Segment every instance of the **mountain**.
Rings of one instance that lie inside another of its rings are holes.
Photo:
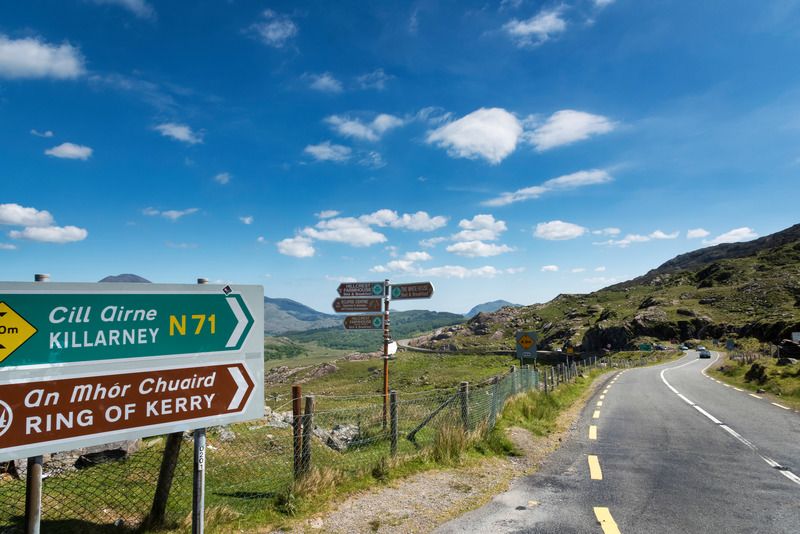
[[[505,307],[519,307],[523,305],[516,304],[503,300],[496,300],[494,301],[488,302],[476,305],[465,314],[465,317],[470,318],[481,312],[493,312]]]
[[[283,334],[287,332],[293,332],[337,326],[341,325],[341,317],[322,313],[291,299],[264,297],[264,332],[270,335]]]
[[[114,276],[107,276],[99,281],[101,283],[150,283],[150,281],[144,278],[134,274],[122,274]]]
[[[513,348],[513,334],[519,330],[533,330],[539,332],[539,348],[554,348],[570,345],[587,350],[631,348],[644,341],[750,337],[766,342],[779,342],[800,329],[800,224],[782,231],[747,243],[724,244],[705,248],[678,256],[640,277],[587,294],[562,294],[547,303],[515,308],[504,308],[492,313],[479,313],[464,324],[440,330],[412,342],[417,345],[428,348],[492,350]]]

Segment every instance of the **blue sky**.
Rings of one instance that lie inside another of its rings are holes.
[[[524,304],[545,301],[562,292],[586,292],[641,274],[677,254],[719,242],[751,239],[797,223],[800,150],[800,10],[799,2],[688,2],[609,0],[466,2],[314,2],[102,0],[29,1],[0,5],[0,279],[30,281],[34,273],[50,273],[54,281],[95,281],[111,273],[134,272],[156,282],[191,282],[200,275],[215,281],[264,284],[268,296],[293,298],[327,312],[339,280],[431,280],[438,290],[432,301],[407,306],[462,312],[480,302],[500,298]]]

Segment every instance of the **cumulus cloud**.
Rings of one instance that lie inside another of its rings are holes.
[[[54,136],[53,132],[49,130],[43,131],[39,131],[35,129],[31,129],[29,134],[39,137],[46,138],[50,138]]]
[[[434,144],[446,150],[451,157],[474,159],[481,157],[491,164],[498,164],[515,150],[523,131],[520,121],[511,113],[501,108],[480,108],[459,119],[448,123],[428,133],[426,140],[430,144]]]
[[[676,239],[680,233],[677,231],[670,233],[666,233],[659,229],[648,235],[649,239],[665,240]]]
[[[427,212],[421,211],[411,214],[405,214],[399,215],[396,211],[387,209],[381,209],[370,214],[362,216],[358,219],[366,224],[384,227],[400,228],[415,231],[432,231],[443,227],[447,224],[448,218],[444,216],[435,216],[431,217]]]
[[[498,239],[500,235],[508,229],[504,220],[495,220],[494,216],[490,214],[479,214],[470,219],[463,219],[459,222],[459,226],[462,230],[451,237],[456,241],[471,241],[475,240],[490,241]]]
[[[296,237],[284,239],[277,243],[277,247],[280,254],[301,258],[314,257],[315,251],[310,238],[301,236],[296,236]]]
[[[37,38],[11,39],[4,35],[0,34],[0,78],[15,79],[39,79],[43,78],[64,79],[75,79],[85,74],[84,59],[79,49],[68,44],[54,45]]]
[[[54,220],[52,215],[47,210],[38,210],[32,207],[25,207],[15,203],[8,203],[6,204],[0,204],[0,224],[5,225],[10,225],[34,227],[49,226],[53,224]]]
[[[512,251],[513,249],[506,245],[500,245],[492,243],[487,243],[477,240],[471,241],[461,241],[448,246],[446,250],[457,255],[468,257],[488,257],[495,256]]]
[[[592,234],[596,235],[609,236],[615,236],[621,234],[621,229],[614,227],[607,227],[602,229],[592,231]]]
[[[387,241],[386,236],[372,229],[370,225],[359,219],[351,217],[346,217],[342,218],[335,218],[322,220],[313,227],[307,227],[301,232],[304,236],[318,240],[345,243],[355,247],[365,247],[369,246]]]
[[[704,238],[711,234],[710,232],[702,228],[694,228],[696,229],[691,229],[687,231],[687,238],[690,239]]]
[[[304,152],[308,154],[318,161],[324,161],[343,162],[349,159],[352,152],[350,148],[342,145],[333,144],[329,141],[325,141],[316,145],[309,145],[305,147]]]
[[[515,42],[518,46],[523,47],[535,46],[543,43],[554,36],[563,32],[566,30],[567,24],[561,15],[563,10],[560,6],[554,9],[544,9],[534,16],[528,19],[524,20],[513,19],[504,25],[503,29]]]
[[[229,183],[232,177],[230,173],[226,172],[222,172],[217,174],[213,177],[213,180],[220,184],[225,185]]]
[[[610,239],[606,241],[598,242],[594,242],[593,245],[610,246],[615,246],[621,248],[625,248],[634,243],[638,243],[650,241],[652,239],[650,236],[638,234],[627,234],[626,236],[620,239]]]
[[[56,226],[34,226],[32,227],[27,227],[20,231],[14,230],[9,232],[10,237],[16,239],[22,239],[34,241],[60,244],[85,240],[88,235],[88,230],[74,226],[66,226],[62,227]]]
[[[366,73],[357,77],[356,80],[361,89],[367,89],[384,90],[387,82],[393,78],[393,76],[386,74],[382,68],[379,68],[371,72]]]
[[[53,157],[65,159],[73,159],[86,160],[92,155],[93,151],[91,147],[66,142],[52,148],[45,150],[45,154]]]
[[[320,74],[309,74],[305,76],[309,81],[309,87],[314,90],[321,92],[332,93],[341,93],[343,89],[342,83],[329,72],[327,72]]]
[[[611,132],[616,127],[616,123],[603,116],[580,111],[566,109],[558,111],[552,114],[545,123],[536,128],[531,132],[526,134],[526,138],[534,145],[537,151],[542,152],[556,147],[570,144],[593,136]]]
[[[182,210],[163,210],[165,211],[158,210],[152,207],[148,207],[143,210],[142,213],[147,216],[159,216],[175,221],[187,215],[193,214],[199,211],[199,208],[190,208]]]
[[[469,268],[458,265],[446,265],[426,268],[422,268],[402,260],[396,260],[384,265],[377,265],[370,269],[372,272],[381,273],[388,273],[393,272],[435,278],[456,278],[460,279],[473,278],[493,278],[499,275],[508,274],[516,274],[523,271],[523,268],[512,268],[500,269],[489,265],[476,268]]]
[[[283,48],[288,42],[292,38],[298,33],[298,26],[286,15],[280,14],[268,8],[262,13],[261,20],[251,26],[251,30],[255,32],[264,44],[276,48]]]
[[[254,217],[252,216],[240,216],[239,218],[240,222],[241,222],[246,225],[251,225],[254,221]]]
[[[155,126],[154,130],[158,131],[163,136],[169,137],[176,140],[184,142],[188,144],[197,144],[202,143],[202,134],[198,132],[194,132],[191,127],[187,125],[170,122]]]
[[[371,122],[364,122],[359,119],[336,115],[329,116],[325,120],[336,132],[343,136],[373,142],[379,140],[383,134],[392,129],[403,125],[404,121],[398,117],[388,114],[379,114]]]
[[[553,221],[538,223],[534,232],[535,237],[548,240],[566,240],[578,238],[586,233],[587,229],[579,225],[558,220]]]
[[[546,265],[541,267],[541,271],[544,272],[558,272],[559,270],[559,266],[557,265]]]
[[[425,239],[419,241],[420,246],[427,248],[433,248],[440,243],[447,241],[448,239],[444,237],[435,237],[431,238]]]
[[[144,0],[93,0],[94,3],[99,4],[117,5],[128,10],[138,17],[143,19],[147,19],[155,17],[156,13],[152,6]]]
[[[413,252],[408,252],[404,255],[403,259],[414,262],[421,261],[429,261],[433,258],[430,254],[424,251],[411,251]]]
[[[319,212],[314,215],[320,219],[326,219],[338,216],[340,212],[336,210],[323,210]]]
[[[484,205],[497,207],[528,200],[540,198],[545,193],[562,190],[569,190],[590,185],[595,185],[607,183],[613,181],[613,177],[605,170],[594,169],[590,170],[584,170],[550,179],[541,184],[524,188],[511,192],[505,192],[496,197],[483,202]]]
[[[730,243],[748,241],[757,238],[758,234],[752,229],[748,227],[741,227],[739,228],[733,229],[718,236],[710,240],[704,240],[703,243],[710,245],[716,245],[724,243]]]

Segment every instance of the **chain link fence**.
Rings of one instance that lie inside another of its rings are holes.
[[[579,375],[583,368],[597,365],[622,366],[619,362],[598,364],[597,360],[536,370],[526,366],[476,384],[462,383],[459,387],[410,393],[394,392],[385,404],[383,395],[345,396],[306,396],[285,403],[283,408],[304,404],[300,418],[291,412],[267,408],[264,419],[207,430],[206,523],[246,530],[297,512],[298,496],[309,488],[319,491],[364,477],[382,478],[391,466],[416,457],[445,462],[460,444],[493,428],[507,400],[517,394],[536,389],[547,391]],[[42,505],[42,532],[119,532],[141,529],[151,510],[167,439],[166,435],[120,446],[129,449],[118,454],[64,453],[45,458]],[[192,492],[192,442],[190,433],[183,434],[168,500],[164,520],[165,527],[183,532],[190,527]],[[23,461],[8,464],[0,478],[0,533],[21,531],[24,519],[26,482]]]

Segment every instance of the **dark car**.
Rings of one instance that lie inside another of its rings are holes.
[[[699,358],[703,359],[707,358],[709,359],[711,358],[711,354],[710,351],[706,350],[701,350],[699,353]]]

